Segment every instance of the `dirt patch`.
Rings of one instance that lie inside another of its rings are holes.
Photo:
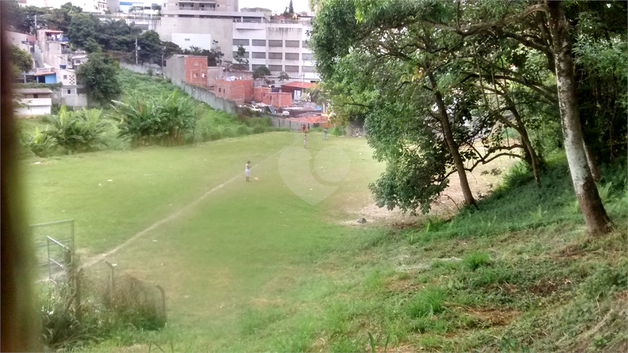
[[[420,350],[423,350],[423,348],[416,348],[418,347],[413,345],[407,344],[401,344],[396,346],[392,347],[389,345],[385,350],[383,345],[378,346],[374,349],[378,353],[405,353],[416,352]],[[369,346],[367,350],[371,350]]]
[[[387,290],[394,292],[408,292],[410,291],[415,292],[421,289],[422,285],[416,282],[413,275],[411,275],[407,278],[399,279],[401,278],[393,279],[387,281],[386,286]]]
[[[509,325],[513,321],[520,315],[520,311],[510,308],[502,308],[500,309],[488,307],[479,307],[475,308],[467,308],[465,312],[475,317],[484,322],[489,322],[493,326],[502,326]]]
[[[386,207],[380,208],[376,206],[374,201],[370,201],[366,206],[359,208],[353,208],[356,204],[348,204],[346,212],[352,218],[341,221],[342,224],[353,226],[363,226],[355,221],[360,217],[365,217],[370,224],[385,225],[393,225],[397,227],[404,227],[411,226],[425,219],[425,216],[420,214],[420,210],[417,210],[419,215],[413,216],[408,213],[404,214],[400,209],[388,210]],[[491,194],[494,189],[499,183],[503,175],[517,160],[511,157],[500,157],[485,165],[480,165],[471,173],[467,173],[468,182],[476,200],[483,198]],[[449,187],[432,203],[429,215],[445,218],[449,218],[456,214],[464,204],[464,196],[461,190],[459,179],[456,172],[449,177]]]
[[[572,283],[568,278],[564,278],[560,279],[543,279],[538,281],[528,289],[533,293],[537,295],[543,296],[547,296],[561,290]]]

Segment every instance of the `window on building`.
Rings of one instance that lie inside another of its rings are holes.
[[[312,66],[303,66],[302,68],[302,72],[307,73],[309,73],[314,72],[314,67]]]
[[[290,73],[298,73],[299,71],[299,66],[293,65],[286,65],[285,68],[285,72]]]
[[[252,42],[252,46],[266,46],[266,40],[253,39]]]
[[[194,73],[194,77],[193,75],[194,78],[198,78],[198,73]]]
[[[245,58],[249,58],[249,52],[246,52],[240,57]],[[234,57],[238,55],[238,52],[236,51],[233,52]]]
[[[67,90],[67,94],[71,94],[71,90]]]
[[[64,80],[67,79],[67,75],[63,75],[63,78]]]
[[[38,94],[33,94],[33,98],[38,98]]]
[[[266,65],[258,64],[252,64],[252,70],[254,71],[260,67],[264,66]]]
[[[302,41],[302,46],[303,48],[307,48],[308,46],[308,42],[310,41],[305,40],[307,41]]]
[[[288,60],[299,60],[299,53],[286,53],[285,55],[285,59]]]
[[[269,65],[268,67],[270,71],[282,71],[282,65]]]
[[[252,54],[252,58],[256,59],[265,59],[266,57],[266,53],[264,52],[253,52]]]
[[[268,59],[277,59],[281,60],[283,56],[283,54],[282,53],[270,52],[268,57],[270,58]]]
[[[221,88],[218,88],[218,93],[221,93]]]
[[[184,41],[190,41],[190,38],[185,38]]]
[[[281,40],[269,40],[269,47],[283,47],[283,41]]]
[[[299,41],[297,40],[287,40],[286,39],[285,44],[286,47],[297,48],[299,47]]]
[[[233,45],[237,46],[241,45],[244,46],[248,46],[249,44],[249,39],[233,39]]]
[[[313,60],[313,54],[311,53],[303,53],[302,56],[302,60],[311,60],[309,61]]]

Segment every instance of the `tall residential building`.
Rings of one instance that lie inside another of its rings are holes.
[[[311,29],[311,17],[302,17],[298,20],[270,19],[265,18],[261,23],[233,21],[233,44],[232,48],[235,55],[240,45],[246,50],[245,57],[249,62],[249,70],[254,70],[261,66],[267,66],[271,72],[271,79],[276,79],[282,71],[290,75],[290,80],[313,81],[319,80],[319,75],[314,72],[313,54],[307,45],[309,38],[308,34]]]
[[[286,72],[292,80],[315,81],[320,78],[315,72],[312,52],[307,47],[308,33],[311,28],[311,17],[303,16],[297,20],[275,19],[263,8],[249,9],[245,12],[238,12],[238,0],[165,0],[161,13],[161,18],[155,29],[163,41],[171,41],[185,49],[193,46],[208,49],[218,46],[224,54],[223,60],[232,61],[239,46],[244,47],[249,70],[254,70],[263,65],[271,70],[271,79],[278,77],[281,72]]]

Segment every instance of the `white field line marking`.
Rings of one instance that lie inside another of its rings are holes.
[[[101,261],[105,260],[105,258],[115,253],[132,242],[149,232],[168,222],[173,220],[197,205],[209,195],[217,190],[239,178],[243,178],[242,174],[239,173],[229,180],[213,188],[196,200],[167,217],[155,223],[143,230],[108,252],[94,256],[78,268],[81,269],[90,267]],[[270,156],[258,163],[260,165],[279,154],[284,149],[280,149],[278,152]]]

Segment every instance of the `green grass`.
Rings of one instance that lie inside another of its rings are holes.
[[[70,156],[25,159],[22,166],[31,224],[68,218],[76,219],[76,243],[84,260],[112,249],[137,233],[187,206],[215,187],[222,186],[177,217],[145,234],[108,258],[120,273],[131,274],[149,284],[159,284],[167,291],[168,325],[160,331],[121,330],[110,334],[106,340],[79,348],[83,351],[367,351],[384,349],[406,351],[622,351],[628,341],[625,319],[627,302],[626,189],[624,163],[603,167],[604,177],[600,184],[607,207],[618,229],[609,235],[595,239],[586,235],[581,215],[573,209],[574,196],[563,156],[552,157],[540,187],[534,185],[529,173],[522,169],[508,173],[503,186],[491,196],[479,202],[479,211],[466,209],[452,219],[429,218],[424,226],[402,228],[349,224],[370,201],[366,187],[383,169],[372,161],[364,139],[334,138],[323,142],[321,133],[313,133],[307,148],[312,157],[328,145],[344,150],[351,161],[349,172],[330,197],[312,206],[287,188],[279,172],[280,151],[293,145],[301,148],[301,134],[274,132],[178,147],[155,147],[126,151],[106,151]],[[252,160],[254,182],[245,183],[242,169],[246,160]],[[106,267],[100,264],[88,269],[88,275],[106,280]],[[328,154],[330,174],[342,169],[337,156]]]

